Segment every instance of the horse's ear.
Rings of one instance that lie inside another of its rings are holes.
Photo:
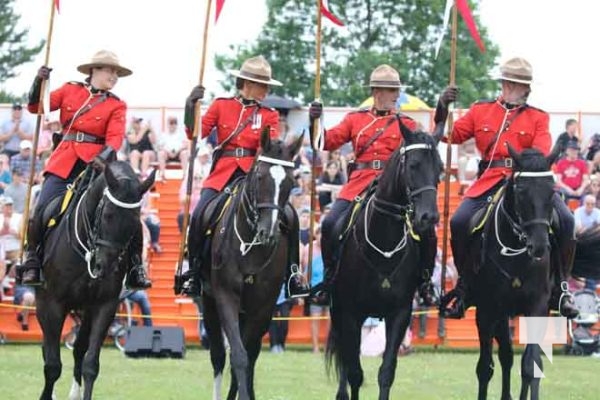
[[[555,145],[551,152],[546,158],[549,167],[550,167],[555,163],[558,158],[560,154],[560,151],[561,149],[559,145]]]
[[[101,164],[104,166],[103,169],[104,174],[108,187],[112,187],[113,188],[118,186],[118,182],[112,171],[112,170],[109,165],[105,164]]]
[[[402,134],[404,140],[407,141],[413,133],[402,121],[401,117],[398,115],[396,115],[398,122],[401,134]]]
[[[271,127],[268,125],[263,128],[263,129],[261,133],[260,142],[261,147],[263,151],[264,152],[268,152],[270,151],[271,143],[270,135]]]
[[[304,130],[301,135],[300,134],[291,145],[290,148],[290,154],[292,155],[292,159],[299,152],[303,144],[304,140]]]
[[[140,196],[147,192],[154,184],[155,183],[156,169],[153,169],[149,176],[142,182],[139,189],[140,191]]]
[[[514,149],[511,145],[510,143],[506,142],[504,143],[506,144],[509,154],[514,161],[515,161],[518,165],[521,157],[521,154]]]

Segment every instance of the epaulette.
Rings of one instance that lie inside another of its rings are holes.
[[[474,102],[473,105],[480,104],[484,104],[495,103],[496,101],[496,99],[483,99]]]
[[[218,97],[214,99],[214,101],[219,100],[230,100],[235,98],[235,96],[232,96],[228,97]]]
[[[370,111],[370,107],[365,107],[367,108],[362,108],[349,112],[349,114],[359,113],[363,113],[368,112]]]
[[[83,88],[86,84],[84,82],[74,81],[71,81],[67,82],[68,84],[82,86]]]
[[[541,112],[546,114],[547,112],[544,110],[537,107],[532,106],[528,104],[526,104],[527,107],[534,110]]]

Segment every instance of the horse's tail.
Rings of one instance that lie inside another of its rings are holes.
[[[330,377],[334,369],[336,379],[339,378],[341,372],[342,364],[341,350],[339,345],[341,328],[340,330],[338,319],[332,315],[331,319],[331,323],[328,335],[325,353],[325,365],[327,373]]]
[[[591,279],[600,279],[600,226],[583,231],[577,238],[577,242],[572,274],[576,276]]]

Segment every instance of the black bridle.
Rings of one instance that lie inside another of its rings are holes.
[[[76,242],[71,241],[73,249],[86,261],[89,276],[95,280],[98,276],[93,273],[91,266],[94,264],[96,255],[100,247],[105,247],[119,249],[119,254],[118,259],[121,260],[133,238],[132,235],[125,243],[109,240],[100,236],[100,222],[106,205],[110,203],[120,208],[127,209],[140,209],[142,204],[142,200],[134,203],[129,203],[119,200],[112,194],[107,186],[103,190],[102,196],[95,210],[92,220],[86,211],[81,212],[84,236],[83,241],[79,234],[79,226],[80,208],[90,189],[88,188],[82,195],[78,201],[74,214],[74,229]],[[133,180],[128,177],[121,180]]]
[[[294,162],[260,155],[256,159],[248,179],[244,183],[237,209],[233,218],[234,230],[237,237],[241,244],[240,250],[243,257],[250,251],[252,247],[267,244],[261,241],[257,241],[258,231],[258,224],[260,216],[260,211],[265,209],[278,210],[278,218],[281,222],[282,215],[285,215],[285,209],[276,203],[277,199],[272,202],[264,202],[258,203],[256,192],[259,188],[254,183],[254,179],[259,162],[262,162],[273,165],[278,165],[288,170],[295,168]],[[245,242],[238,231],[237,226],[237,217],[238,212],[242,214],[253,237],[250,242]],[[277,241],[272,245],[274,250],[277,246]]]

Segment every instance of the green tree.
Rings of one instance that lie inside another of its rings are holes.
[[[15,68],[21,65],[32,61],[35,56],[39,53],[44,44],[44,40],[41,40],[38,45],[32,47],[26,46],[28,29],[18,29],[17,25],[20,19],[19,15],[15,14],[13,7],[14,0],[0,0],[0,83],[16,76]],[[5,93],[10,99],[11,95]]]
[[[345,22],[346,29],[340,29],[323,20],[321,71],[321,96],[326,105],[357,106],[368,94],[367,83],[371,72],[378,64],[387,63],[399,70],[402,81],[411,87],[406,91],[421,98],[433,107],[439,94],[448,83],[450,58],[450,32],[446,35],[438,59],[434,55],[435,42],[441,29],[445,0],[330,0],[329,4],[336,15]],[[214,61],[220,71],[239,68],[243,60],[253,55],[262,54],[270,61],[276,78],[284,82],[284,87],[272,89],[274,93],[287,96],[306,103],[314,97],[316,6],[315,0],[267,0],[268,18],[263,30],[255,42],[230,47],[230,54],[219,54]],[[479,30],[486,47],[486,53],[480,52],[461,19],[459,17],[458,36],[458,51],[456,81],[461,90],[459,106],[467,106],[475,100],[493,95],[498,86],[489,76],[490,69],[495,65],[499,52],[498,47],[489,41],[485,27],[478,23]],[[229,90],[234,82],[224,82],[223,87]]]

